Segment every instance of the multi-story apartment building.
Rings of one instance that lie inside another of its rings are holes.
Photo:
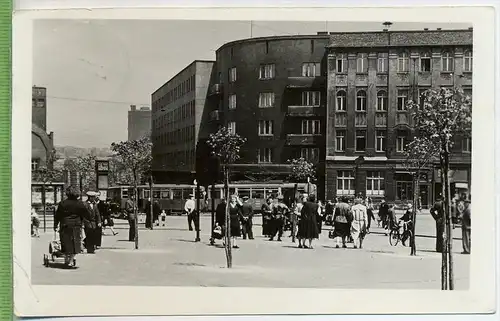
[[[136,140],[151,134],[151,109],[146,106],[140,107],[138,110],[136,105],[131,105],[128,114],[128,140]]]
[[[326,47],[329,43],[328,32],[310,36],[287,36],[256,38],[241,40],[228,43],[219,48],[216,53],[216,82],[211,88],[210,94],[215,110],[223,115],[223,124],[227,126],[247,140],[241,151],[241,158],[237,165],[233,166],[233,179],[265,182],[271,180],[285,180],[289,173],[288,159],[302,156],[318,164],[318,178],[324,177],[325,141],[326,126],[325,121],[326,101]]]
[[[213,130],[209,121],[208,109],[204,105],[208,103],[207,96],[208,88],[212,79],[213,67],[214,62],[197,60],[187,66],[152,94],[152,138],[153,148],[152,152],[153,160],[153,169],[156,182],[161,183],[192,183],[196,173],[196,156],[197,142],[201,139],[206,139]],[[202,118],[208,120],[202,122]]]
[[[53,131],[47,134],[46,129],[47,108],[46,97],[46,88],[34,86],[32,88],[32,159],[31,166],[32,170],[36,170],[41,166],[51,166],[52,164],[47,163],[49,157],[54,150],[53,142],[54,136]]]
[[[425,30],[412,32],[384,32],[332,34],[328,50],[328,100],[326,152],[326,189],[328,198],[344,195],[354,195],[359,193],[377,198],[385,196],[389,200],[401,201],[413,198],[412,178],[404,164],[404,147],[416,133],[406,107],[407,100],[418,101],[422,92],[430,88],[461,86],[467,94],[472,95],[472,30],[434,31]],[[453,174],[451,178],[453,190],[468,189],[470,185],[471,139],[458,139],[454,145],[452,164]],[[437,171],[429,170],[424,174],[420,183],[421,201],[424,206],[430,204],[440,192],[440,176]]]

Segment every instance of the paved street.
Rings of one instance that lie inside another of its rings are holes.
[[[434,252],[435,240],[435,225],[431,216],[423,214],[417,218],[417,237],[418,257],[409,257],[409,249],[400,245],[394,247],[389,245],[388,238],[376,224],[361,250],[334,248],[335,243],[328,238],[328,226],[324,226],[320,241],[315,240],[314,249],[299,249],[291,242],[291,238],[285,237],[283,242],[271,242],[261,236],[260,217],[254,219],[258,225],[254,226],[255,240],[239,240],[239,249],[233,250],[233,270],[225,269],[225,255],[220,240],[218,247],[209,246],[210,216],[201,217],[202,242],[194,243],[195,232],[188,232],[186,218],[177,216],[167,217],[167,227],[150,230],[140,229],[140,250],[133,250],[133,242],[127,242],[128,224],[124,221],[117,220],[118,236],[107,235],[103,237],[103,247],[94,255],[83,254],[77,257],[78,270],[63,270],[56,264],[51,268],[45,268],[42,264],[42,256],[48,249],[48,244],[53,234],[49,232],[32,240],[32,272],[33,284],[113,285],[170,286],[305,287],[323,288],[424,289],[440,289],[441,254]],[[455,275],[457,289],[468,289],[470,256],[461,255],[460,229],[454,229]]]

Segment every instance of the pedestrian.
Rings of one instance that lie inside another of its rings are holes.
[[[129,224],[129,239],[128,237],[129,242],[134,242],[136,237],[136,209],[135,196],[131,194],[131,197],[126,201],[125,206],[125,211],[126,211]]]
[[[98,209],[101,216],[102,223],[103,229],[103,236],[107,227],[109,227],[113,235],[117,235],[119,233],[114,231],[114,221],[111,214],[112,214],[110,199],[106,199],[105,201],[98,203],[101,205]]]
[[[444,225],[444,211],[442,198],[443,197],[439,196],[436,201],[432,208],[430,209],[430,213],[434,219],[436,223],[436,252],[442,252],[443,250],[443,244],[444,228],[443,223]]]
[[[327,224],[333,225],[333,215],[335,206],[332,200],[328,200],[325,206],[325,224],[329,225]]]
[[[230,235],[232,239],[233,248],[240,248],[236,243],[236,238],[241,237],[241,233],[240,222],[242,216],[241,209],[241,203],[236,195],[232,195],[229,205],[230,226],[229,227],[230,231]]]
[[[73,184],[66,189],[66,194],[67,198],[60,203],[54,216],[54,230],[55,232],[59,231],[62,252],[64,255],[65,265],[69,267],[73,267],[76,265],[75,256],[82,252],[81,243],[81,230],[83,220],[87,220],[90,219],[90,213],[82,201],[78,199],[80,192]]]
[[[373,203],[371,198],[369,197],[367,197],[365,203],[367,210],[368,221],[366,233],[369,234],[372,220],[375,221],[375,219],[373,209]]]
[[[271,223],[273,208],[274,206],[273,201],[273,197],[269,196],[266,201],[266,203],[262,204],[261,208],[262,218],[262,235],[265,237],[270,237],[272,233],[272,221]]]
[[[346,197],[341,197],[336,205],[333,219],[334,229],[333,237],[336,241],[336,248],[339,248],[339,237],[342,241],[342,247],[345,248],[347,247],[346,244],[347,239],[350,235],[350,229],[349,225],[352,215],[350,207],[347,202]]]
[[[242,217],[242,222],[241,220],[242,228],[243,239],[249,238],[250,240],[254,240],[252,228],[253,228],[253,221],[252,223],[253,215],[253,206],[249,201],[249,196],[245,196],[241,199],[243,199],[243,203],[241,207]]]
[[[277,241],[282,241],[282,236],[284,231],[285,219],[286,214],[289,210],[288,206],[284,203],[284,199],[283,195],[278,195],[278,204],[274,205],[272,217],[273,230],[271,235],[269,241],[273,241],[277,234]]]
[[[31,236],[34,237],[39,237],[39,230],[40,222],[39,217],[34,207],[32,207],[31,212]]]
[[[316,220],[317,220],[318,230],[319,235],[321,234],[322,230],[322,225],[324,217],[325,207],[321,201],[322,200],[318,200],[318,210]],[[319,236],[318,237],[319,239]]]
[[[383,198],[379,206],[378,214],[379,220],[382,224],[382,228],[387,229],[387,218],[389,207],[385,199],[386,198]]]
[[[196,205],[194,197],[194,194],[189,194],[189,199],[185,201],[184,211],[187,215],[188,225],[189,231],[193,231],[192,222],[195,221],[195,227],[198,231],[197,222],[197,220],[195,220],[195,215]]]
[[[403,216],[399,218],[399,222],[403,222],[403,231],[401,239],[403,246],[405,246],[405,244],[408,238],[411,234],[409,233],[413,231],[413,205],[409,202],[407,210]],[[410,242],[412,242],[412,239],[410,239]]]
[[[87,200],[84,204],[90,214],[83,220],[85,232],[85,238],[84,242],[88,254],[94,254],[97,246],[99,242],[100,235],[98,235],[101,225],[101,220],[99,212],[96,204],[95,203],[95,198],[98,194],[92,191],[87,191]]]
[[[307,202],[308,194],[301,194],[298,199],[295,208],[294,207],[294,212],[296,217],[296,221],[297,231],[293,231],[295,232],[298,240],[299,245],[297,246],[302,249],[305,244],[305,239],[302,239],[301,235],[298,232],[299,229],[301,224],[301,213],[305,202]]]
[[[462,254],[470,254],[471,250],[471,215],[470,200],[465,198],[464,203],[464,210],[463,210],[461,219],[462,239],[463,250]]]
[[[354,201],[354,204],[351,209],[352,213],[353,219],[351,223],[351,230],[350,232],[353,238],[354,246],[355,249],[359,247],[361,249],[363,244],[363,240],[366,234],[367,224],[368,219],[367,210],[366,206],[362,204],[362,199],[357,197]]]
[[[152,230],[153,228],[153,217],[151,211],[151,207],[152,203],[151,198],[148,198],[146,205],[144,209],[146,216],[145,224],[145,228],[148,229]]]
[[[388,209],[389,207],[386,217],[386,231],[385,235],[388,235],[389,231],[395,228],[397,222],[395,212],[395,207],[394,203],[390,203],[389,205],[388,203]]]
[[[100,194],[99,192],[95,192],[94,201],[94,205],[98,211],[99,212],[100,220],[101,223],[96,227],[95,232],[95,243],[96,249],[100,248],[102,244],[102,239],[103,229],[102,224],[103,220],[101,214],[101,210],[100,212],[99,207],[103,207],[102,206],[100,198]]]
[[[312,240],[319,238],[318,225],[316,220],[318,213],[318,205],[314,194],[311,194],[303,205],[301,212],[301,219],[299,224],[299,228],[298,235],[303,241],[302,247],[299,243],[299,248],[308,248],[312,249]],[[309,246],[305,245],[305,241],[307,238]]]
[[[157,227],[158,225],[159,227],[160,223],[159,220],[161,212],[161,208],[159,203],[157,199],[153,196],[153,221]]]

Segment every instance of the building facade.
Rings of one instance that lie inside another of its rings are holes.
[[[195,178],[198,140],[206,139],[213,130],[209,115],[210,109],[205,107],[209,102],[207,98],[208,89],[213,77],[213,61],[204,61],[198,60],[191,63],[152,94],[152,115],[153,169],[156,183],[192,183]]]
[[[36,170],[40,167],[51,166],[48,163],[49,158],[54,149],[53,141],[54,137],[53,131],[47,134],[46,129],[47,108],[46,93],[46,88],[44,87],[33,86],[32,90],[32,159],[31,166],[32,170]]]
[[[32,123],[36,125],[43,130],[46,131],[47,105],[46,88],[44,87],[32,86]]]
[[[128,114],[128,140],[136,140],[151,134],[151,109],[145,106],[138,109],[136,105],[131,105]]]
[[[352,196],[361,194],[377,198],[385,197],[393,202],[413,199],[412,177],[404,165],[404,147],[416,133],[405,104],[409,100],[419,101],[421,94],[431,88],[460,86],[466,94],[472,95],[472,30],[434,31],[425,30],[413,32],[387,32],[331,34],[331,41],[328,47],[328,98],[326,154],[326,183],[327,199],[343,195]],[[457,139],[452,150],[452,190],[470,189],[471,139]],[[420,183],[420,199],[424,207],[432,203],[441,190],[439,173],[430,169],[423,174]]]

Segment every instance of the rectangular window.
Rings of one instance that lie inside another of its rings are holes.
[[[387,73],[388,71],[388,54],[386,53],[379,53],[377,61],[377,69],[378,73]]]
[[[429,54],[425,54],[420,57],[420,71],[423,72],[430,72],[431,70],[431,57]]]
[[[366,184],[366,195],[368,196],[370,195],[375,196],[373,195],[383,196],[385,193],[384,178],[381,172],[377,171],[368,171],[367,173]]]
[[[320,120],[303,120],[302,123],[302,134],[305,135],[320,135]]]
[[[273,121],[271,120],[260,120],[258,126],[259,137],[260,136],[269,136],[273,135]]]
[[[352,171],[338,171],[337,174],[337,195],[353,195],[355,194],[354,187],[354,176]]]
[[[405,111],[407,110],[407,106],[406,106],[408,99],[408,90],[404,89],[400,89],[398,90],[397,103],[397,110],[400,111]]]
[[[404,52],[399,55],[397,60],[398,64],[397,67],[397,71],[401,73],[405,73],[409,71],[409,57],[407,53]]]
[[[469,137],[462,139],[462,152],[467,153],[471,153],[471,145],[472,141],[470,137]]]
[[[262,108],[273,107],[275,102],[275,94],[273,93],[259,93],[259,107]]]
[[[234,135],[235,133],[236,135],[236,123],[234,122],[229,122],[228,125],[228,129],[230,133]]]
[[[301,151],[301,158],[303,158],[308,161],[313,162],[313,163],[318,161],[319,159],[319,148],[302,148]]]
[[[368,61],[367,54],[365,53],[359,53],[356,62],[357,63],[356,72],[359,73],[366,73],[368,69]]]
[[[406,137],[404,136],[398,136],[396,142],[396,151],[399,152],[403,152],[405,151],[406,143]]]
[[[306,92],[302,92],[302,106],[320,106],[320,102],[321,92],[317,91],[304,91]]]
[[[470,51],[466,51],[464,54],[464,64],[463,66],[464,72],[472,72],[473,65],[473,61],[472,52]]]
[[[40,160],[38,159],[32,159],[31,164],[31,170],[34,171],[38,170],[40,162]]]
[[[335,146],[335,150],[341,152],[345,151],[345,141],[346,131],[342,130],[337,130],[336,133]]]
[[[259,79],[273,79],[275,76],[275,64],[267,64],[265,65],[261,65],[259,71]]]
[[[364,151],[366,148],[366,131],[356,131],[355,144],[355,150],[358,151]]]
[[[303,63],[302,66],[302,76],[305,77],[313,77],[320,76],[321,74],[320,63]]]
[[[379,152],[384,152],[386,149],[386,135],[385,131],[379,130],[377,130],[375,140],[376,138],[376,151]]]
[[[228,103],[229,109],[236,109],[236,94],[230,94],[228,98],[229,99]]]
[[[229,77],[228,79],[229,83],[233,83],[236,82],[237,78],[237,72],[236,67],[234,67],[229,69]]]
[[[337,92],[336,99],[336,110],[339,111],[346,111],[347,107],[346,91],[344,90],[340,90]]]
[[[272,161],[272,149],[270,148],[260,148],[258,151],[258,162],[261,163],[271,163]]]
[[[336,72],[339,73],[346,73],[347,71],[347,59],[345,54],[341,54],[337,56],[336,61]]]

